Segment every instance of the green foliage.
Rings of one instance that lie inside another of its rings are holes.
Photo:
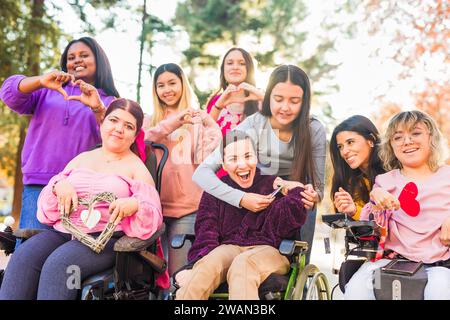
[[[261,70],[270,69],[279,64],[287,62],[297,64],[305,69],[313,81],[317,81],[323,77],[330,77],[336,66],[326,63],[325,54],[333,49],[334,39],[323,38],[314,51],[308,56],[304,54],[304,47],[308,39],[308,35],[302,23],[308,15],[307,6],[300,0],[246,0],[238,1],[216,0],[187,0],[178,4],[175,17],[173,23],[182,27],[190,36],[190,47],[183,52],[186,62],[194,74],[198,74],[198,70],[212,67],[217,68],[218,62],[224,52],[231,46],[241,46],[250,51],[257,61]],[[209,92],[200,94],[200,102],[204,103],[203,97],[208,96]],[[334,26],[328,24],[322,24],[325,30]],[[200,92],[194,81],[192,81],[196,92]],[[214,50],[221,46],[225,48],[222,50]],[[190,76],[191,80],[195,80]]]
[[[1,3],[2,19],[0,19],[0,83],[13,74],[33,75],[42,68],[46,68],[57,65],[59,56],[57,46],[60,32],[52,17],[43,10],[41,18],[37,19],[34,15],[39,8],[37,6],[33,7],[31,1],[25,1],[3,0]],[[16,155],[18,151],[19,133],[28,126],[28,117],[19,116],[10,110],[7,106],[0,102],[0,125],[2,129],[0,135],[0,167],[5,169],[8,175],[13,175],[16,167]]]

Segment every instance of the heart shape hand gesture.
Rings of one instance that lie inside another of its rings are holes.
[[[104,105],[96,88],[80,79],[76,81],[75,80],[74,84],[79,86],[82,95],[75,95],[66,97],[66,100],[77,100],[86,105],[90,107],[94,112],[98,112],[105,109]]]
[[[244,103],[247,101],[262,101],[265,95],[259,90],[253,86],[247,83],[243,82],[237,86],[230,84],[224,91],[221,95],[219,99],[217,100],[216,105],[222,108],[227,106],[233,103]]]
[[[39,80],[40,84],[42,87],[57,91],[61,93],[64,97],[66,100],[68,96],[68,95],[64,89],[63,90],[62,86],[69,81],[75,82],[75,77],[72,75],[68,73],[61,71],[52,71],[50,72],[45,74],[41,76]]]

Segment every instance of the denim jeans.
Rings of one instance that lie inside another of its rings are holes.
[[[43,185],[24,185],[22,196],[22,204],[19,223],[19,229],[51,229],[51,227],[43,224],[38,221],[37,216],[37,201],[40,193],[45,186]],[[18,238],[16,245],[16,250],[22,241]]]
[[[161,237],[162,245],[166,261],[168,261],[168,270],[170,277],[179,269],[187,264],[187,256],[188,252],[191,247],[191,241],[186,241],[183,247],[178,249],[173,249],[170,244],[173,237],[177,234],[194,234],[194,228],[196,216],[196,212],[195,212],[179,218],[164,217],[164,221],[166,225],[166,230],[165,234]]]
[[[32,237],[23,243],[15,252],[8,263],[0,290],[0,300],[73,300],[77,298],[81,283],[88,277],[108,269],[114,265],[116,256],[112,248],[118,238],[111,238],[101,253],[97,254],[88,247],[77,240],[71,240],[71,235],[53,230],[47,230]]]

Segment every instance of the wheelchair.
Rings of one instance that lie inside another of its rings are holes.
[[[153,300],[161,297],[162,291],[156,284],[156,273],[163,273],[167,267],[166,261],[156,255],[157,241],[165,231],[164,222],[159,229],[147,240],[143,240],[126,236],[121,231],[116,233],[121,238],[113,245],[116,256],[115,265],[111,268],[84,280],[81,285],[79,299],[84,300]],[[167,160],[169,151],[166,146],[145,140],[147,157],[145,164],[154,179],[156,190],[160,193],[162,171]],[[36,229],[20,229],[14,232],[9,226],[0,235],[0,248],[8,255],[14,252],[15,238],[27,239],[44,230]],[[158,165],[154,149],[160,149],[163,154]],[[0,270],[0,285],[3,278],[4,270]]]
[[[332,291],[332,297],[335,288],[339,286],[340,290],[345,294],[345,287],[352,277],[365,262],[374,258],[381,249],[379,244],[381,233],[381,227],[372,219],[368,221],[355,221],[346,214],[339,214],[323,215],[322,218],[323,222],[334,229],[345,229],[345,258],[339,269],[339,274],[338,283]],[[374,291],[376,299],[391,300],[418,300],[423,299],[423,290],[427,281],[427,276],[423,267],[410,275],[405,275],[394,273],[385,273],[383,277],[381,269],[376,269],[374,277]],[[422,288],[420,291],[416,288]]]
[[[258,291],[259,298],[262,300],[329,300],[331,299],[328,281],[325,275],[315,265],[311,264],[305,265],[306,257],[306,253],[308,250],[308,243],[303,241],[285,239],[280,243],[279,252],[290,260],[290,269],[287,275],[281,275],[273,273],[266,279],[261,284]],[[196,236],[192,234],[178,234],[173,237],[171,241],[171,246],[176,249],[181,248],[184,244],[186,240],[193,242]],[[213,300],[221,300],[228,299],[228,284],[225,282],[219,286],[209,298]],[[175,298],[176,294],[176,289],[171,295],[171,299]],[[175,283],[175,288],[178,288]]]

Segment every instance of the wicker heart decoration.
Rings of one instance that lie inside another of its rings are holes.
[[[90,210],[83,210],[80,215],[80,217],[82,221],[86,226],[87,228],[91,229],[95,227],[97,225],[101,218],[101,214],[100,211],[90,208]]]
[[[109,222],[99,236],[95,239],[91,236],[83,232],[72,223],[69,217],[73,210],[67,214],[66,213],[61,216],[62,226],[78,240],[93,250],[94,252],[99,253],[103,250],[106,244],[112,236],[116,226],[113,222]],[[104,192],[94,196],[90,199],[80,198],[78,200],[79,204],[87,206],[89,210],[83,210],[80,217],[85,225],[91,230],[97,224],[101,217],[100,211],[93,209],[95,204],[101,201],[110,203],[116,200],[118,198],[112,193],[108,192]],[[96,222],[97,216],[98,220]]]

